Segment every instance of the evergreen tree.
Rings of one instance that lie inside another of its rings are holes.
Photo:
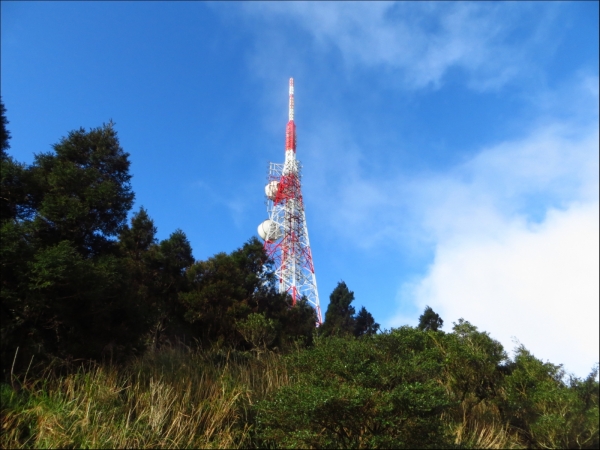
[[[2,336],[1,353],[3,365],[14,355],[17,345],[24,360],[29,352],[77,358],[99,357],[104,353],[124,352],[133,348],[142,329],[137,319],[138,309],[124,294],[127,271],[118,253],[114,239],[123,227],[134,196],[129,183],[130,179],[128,154],[121,149],[113,123],[88,131],[82,129],[72,132],[54,146],[54,152],[37,154],[31,166],[20,165],[8,158],[2,159],[2,242],[0,246],[0,262],[2,269]]]
[[[437,331],[443,327],[443,321],[439,315],[433,311],[431,307],[427,306],[426,307],[423,314],[419,318],[419,322],[418,329],[426,331]]]
[[[354,293],[350,291],[344,281],[340,281],[330,296],[330,302],[327,309],[325,317],[325,322],[320,329],[323,336],[344,335],[353,334],[355,329],[355,321],[354,317],[355,309],[351,304],[354,299]]]
[[[309,344],[316,322],[315,312],[305,300],[300,299],[294,307],[288,295],[277,293],[274,286],[273,263],[268,259],[261,242],[253,237],[240,248],[230,254],[222,253],[217,254],[205,261],[196,262],[186,271],[187,289],[179,294],[185,320],[191,324],[192,338],[198,339],[204,344],[220,343],[235,347],[244,346],[246,341],[240,332],[250,314],[263,314],[266,321],[272,321],[277,332],[272,344],[278,346],[295,339],[301,339]]]
[[[33,195],[36,200],[35,226],[46,244],[56,244],[63,240],[68,240],[84,255],[97,255],[112,248],[111,238],[117,236],[126,223],[127,214],[133,203],[134,195],[131,189],[128,156],[120,146],[114,126],[112,122],[87,132],[82,128],[71,132],[57,144],[54,145],[54,153],[38,153],[31,168],[34,178]]]
[[[142,206],[139,211],[133,214],[130,225],[123,228],[119,237],[119,244],[120,256],[125,267],[127,282],[123,295],[131,299],[138,305],[139,316],[136,321],[143,323],[145,329],[149,331],[157,322],[158,311],[162,302],[160,284],[160,262],[161,258],[156,234],[157,230],[152,219]]]
[[[291,296],[285,296],[285,303],[278,301],[270,301],[270,305],[279,306],[278,312],[271,312],[269,316],[278,320],[280,324],[279,333],[279,337],[276,343],[279,347],[289,342],[294,342],[301,343],[307,346],[311,345],[313,341],[313,335],[317,321],[317,317],[316,312],[305,297],[299,299],[293,307]]]
[[[258,312],[258,298],[265,289],[261,274],[266,258],[262,244],[254,237],[241,248],[229,254],[223,253],[217,254],[205,261],[199,261],[192,265],[186,274],[190,287],[190,291],[180,293],[179,297],[185,311],[184,317],[193,327],[194,337],[200,339],[204,344],[219,341],[235,346],[240,344],[243,339],[236,329],[236,321],[243,320],[252,312]]]
[[[169,284],[178,284],[175,280],[183,277],[185,269],[191,266],[194,262],[191,245],[185,234],[182,230],[178,229],[170,235],[168,239],[161,241],[159,245],[161,257],[162,269],[164,274],[170,278]]]
[[[372,335],[376,334],[379,329],[380,325],[376,323],[372,315],[368,312],[363,305],[355,317],[354,336],[359,337],[365,335]]]
[[[10,133],[7,128],[8,121],[6,117],[6,109],[1,97],[0,98],[0,160],[4,160],[8,157],[7,152],[8,148],[10,148],[9,141],[11,137]]]
[[[135,261],[142,261],[145,254],[150,250],[151,246],[156,245],[157,241],[155,236],[157,231],[153,221],[149,216],[146,209],[141,207],[139,211],[132,216],[131,223],[131,227],[124,226],[119,238],[121,248],[128,257]]]
[[[169,338],[176,338],[187,330],[187,323],[183,320],[184,310],[179,301],[179,293],[188,291],[190,284],[186,273],[194,263],[191,244],[182,230],[178,229],[170,234],[169,238],[162,241],[158,244],[159,258],[159,273],[157,279],[159,286],[158,293],[159,299],[154,309],[154,322],[151,328],[153,332],[155,346],[159,345],[162,336]]]
[[[26,208],[27,203],[26,186],[27,173],[25,169],[25,165],[17,163],[7,152],[10,147],[9,140],[11,136],[6,126],[9,123],[5,115],[6,110],[0,96],[0,173],[1,177],[0,186],[0,223],[3,223],[11,219],[16,218],[21,214],[26,213],[29,208]]]
[[[178,295],[185,290],[187,283],[185,272],[194,262],[191,246],[184,232],[178,229],[167,238],[159,243],[155,237],[157,229],[143,206],[131,219],[131,226],[126,226],[119,237],[119,246],[127,267],[129,294],[139,306],[140,314],[139,320],[145,324],[149,339],[156,349],[164,338],[174,337],[181,332],[181,318],[183,313],[178,302]]]

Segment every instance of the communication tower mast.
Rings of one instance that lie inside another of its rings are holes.
[[[301,165],[296,158],[296,127],[294,121],[294,87],[293,78],[289,79],[289,118],[286,128],[284,164],[270,163],[267,183],[265,189],[268,218],[259,225],[258,232],[264,243],[265,250],[275,263],[275,272],[279,286],[279,293],[290,293],[294,305],[303,295],[316,310],[318,325],[322,323],[320,306],[315,273],[307,229],[303,199],[301,189]]]

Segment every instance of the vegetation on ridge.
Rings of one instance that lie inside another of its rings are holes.
[[[194,261],[191,245],[181,229],[159,242],[150,214],[142,207],[126,221],[134,200],[128,156],[120,146],[113,123],[87,131],[79,128],[57,143],[52,152],[36,154],[32,165],[19,164],[8,153],[10,136],[2,103],[0,136],[1,164],[0,227],[1,311],[0,447],[6,448],[153,447],[184,448],[280,447],[312,448],[599,448],[598,369],[584,379],[567,376],[560,366],[542,362],[521,346],[510,359],[500,343],[461,318],[449,332],[442,331],[444,320],[428,306],[416,326],[382,331],[364,306],[356,313],[353,293],[342,280],[331,294],[324,325],[316,329],[316,314],[304,298],[295,303],[274,289],[272,265],[256,237],[229,254],[219,253],[204,261]]]

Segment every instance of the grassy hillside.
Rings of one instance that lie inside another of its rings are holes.
[[[194,351],[186,347],[160,349],[121,366],[92,364],[78,366],[55,363],[36,376],[13,378],[12,385],[2,384],[2,434],[0,443],[3,448],[127,448],[236,448],[240,447],[331,448],[598,448],[598,384],[593,373],[587,380],[568,379],[557,366],[537,360],[522,347],[513,361],[507,359],[500,345],[465,321],[451,333],[426,331],[405,327],[369,337],[317,339],[313,348],[292,351],[286,355],[270,352],[257,355],[246,352],[219,350]]]
[[[183,349],[163,348],[159,352],[151,353],[122,368],[92,364],[67,374],[55,375],[66,367],[49,368],[45,374],[36,379],[24,379],[16,390],[6,384],[2,385],[2,428],[1,447],[6,448],[98,448],[102,447],[125,448],[163,447],[168,448],[230,448],[250,445],[251,417],[251,406],[288,382],[286,370],[280,356],[273,354],[265,355],[259,360],[249,356],[215,351],[201,353]]]

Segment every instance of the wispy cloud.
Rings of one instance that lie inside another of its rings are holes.
[[[408,2],[288,2],[281,4],[276,3],[252,4],[245,9],[255,18],[272,24],[272,29],[293,24],[301,28],[311,36],[316,50],[323,52],[339,52],[349,67],[374,67],[392,70],[395,78],[405,87],[420,88],[427,86],[439,87],[450,69],[462,69],[470,86],[479,90],[496,89],[515,77],[536,71],[533,62],[539,54],[553,51],[547,40],[548,26],[555,18],[559,7],[552,5],[501,4]]]
[[[235,224],[236,228],[241,229],[245,224],[246,216],[247,212],[250,207],[247,200],[249,197],[249,190],[247,186],[240,186],[237,191],[223,192],[218,191],[218,189],[206,182],[201,180],[197,180],[189,186],[189,192],[200,191],[205,202],[207,201],[214,205],[219,205],[227,210],[231,221]]]
[[[580,103],[582,109],[566,118],[551,117],[551,112],[543,112],[544,120],[534,121],[529,132],[520,138],[495,144],[481,149],[466,161],[443,172],[405,173],[399,167],[395,175],[383,177],[376,171],[363,169],[369,157],[368,151],[353,143],[352,132],[347,127],[332,125],[332,120],[305,138],[306,160],[313,170],[311,183],[315,198],[321,206],[320,214],[330,214],[335,231],[351,241],[360,241],[363,246],[378,245],[383,239],[403,245],[408,233],[414,235],[416,226],[420,237],[430,242],[461,234],[491,233],[499,218],[521,217],[525,221],[535,223],[545,218],[543,212],[553,207],[563,209],[574,201],[594,201],[598,196],[598,92],[593,90],[589,75],[573,83],[577,86],[565,90],[562,102]],[[317,192],[327,192],[329,196],[319,198]],[[377,217],[377,228],[373,227],[373,217]]]

